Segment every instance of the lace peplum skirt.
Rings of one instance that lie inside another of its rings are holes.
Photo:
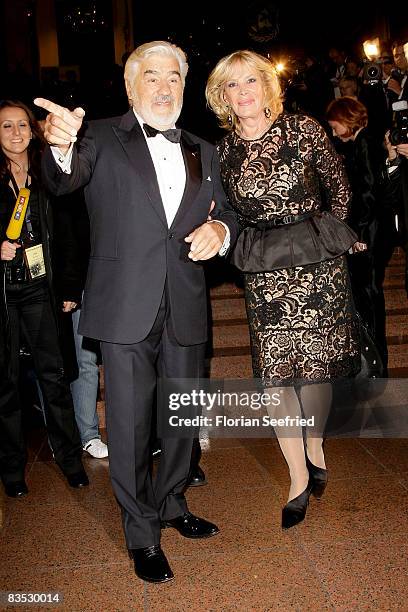
[[[360,370],[360,335],[351,294],[349,278],[345,256],[340,257],[305,266],[244,275],[246,304],[250,333],[254,376],[275,384],[292,384],[296,382],[325,382],[339,378],[354,376]]]

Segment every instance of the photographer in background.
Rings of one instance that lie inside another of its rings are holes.
[[[394,80],[390,78],[386,87],[383,85],[383,63],[381,59],[374,61],[365,61],[362,74],[362,82],[359,89],[358,96],[359,101],[367,108],[368,116],[368,124],[371,136],[376,141],[378,145],[382,146],[386,131],[390,129],[391,125],[391,102],[396,98],[396,94],[392,92],[389,93],[388,86]],[[389,95],[395,96],[391,100]],[[394,84],[398,85],[396,80]]]
[[[340,90],[338,85],[340,80],[346,73],[346,66],[348,58],[346,53],[343,49],[336,47],[331,47],[328,52],[328,56],[332,65],[330,70],[329,68],[329,76],[332,86],[332,97],[336,98],[340,97]]]
[[[385,143],[388,153],[388,157],[386,161],[387,173],[388,180],[386,183],[385,194],[387,203],[395,212],[398,216],[398,231],[400,238],[400,243],[404,250],[406,259],[405,274],[405,288],[408,295],[408,259],[407,255],[408,249],[408,103],[404,109],[404,101],[401,101],[397,104],[402,107],[396,110],[396,126],[391,132],[386,134]]]
[[[392,76],[388,84],[388,89],[394,92],[397,96],[398,100],[408,100],[408,60],[404,52],[404,43],[400,41],[395,41],[392,46],[392,52],[397,70],[393,71]]]

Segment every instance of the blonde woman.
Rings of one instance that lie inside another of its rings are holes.
[[[244,272],[246,304],[250,330],[254,377],[261,379],[265,388],[279,388],[281,401],[274,416],[315,416],[315,429],[279,428],[276,432],[281,449],[289,467],[291,482],[287,503],[282,512],[282,528],[289,528],[303,520],[311,492],[320,499],[327,483],[327,472],[322,444],[322,432],[331,402],[331,380],[354,375],[360,368],[359,332],[351,297],[344,253],[355,243],[357,237],[341,220],[346,217],[350,191],[341,161],[320,125],[308,116],[289,114],[283,111],[280,85],[273,64],[253,51],[236,51],[220,60],[210,75],[206,89],[207,102],[227,134],[219,144],[222,180],[231,204],[236,209],[242,230],[231,260]],[[322,212],[321,189],[333,214]]]

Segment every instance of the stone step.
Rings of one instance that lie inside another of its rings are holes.
[[[236,295],[240,296],[243,295],[243,288],[234,283],[230,282],[226,282],[219,285],[210,289],[210,295],[212,300],[222,299],[226,297],[233,297]]]
[[[246,319],[246,314],[244,298],[238,295],[236,298],[232,298],[219,300],[212,300],[211,307],[213,322],[220,321],[224,321],[230,319]]]
[[[386,326],[387,342],[389,345],[396,344],[408,344],[408,317],[404,314],[393,314],[387,317],[386,322]]]
[[[384,294],[385,300],[387,313],[396,313],[400,310],[408,310],[408,301],[407,294],[404,288],[402,289],[385,289]],[[402,311],[400,314],[404,314]]]
[[[387,268],[385,274],[385,278],[389,278],[402,277],[405,275],[405,271],[404,266],[400,265],[396,266],[395,266]]]
[[[384,290],[399,290],[404,289],[405,285],[404,279],[405,278],[397,276],[399,277],[392,277],[388,279],[385,279],[383,286]]]
[[[213,346],[215,352],[218,349],[240,347],[244,348],[249,347],[249,330],[245,319],[242,324],[221,326],[217,326],[213,328]]]
[[[408,344],[399,344],[389,345],[388,349],[389,355],[389,368],[391,377],[408,377]]]
[[[248,355],[221,357],[215,357],[211,360],[210,369],[210,377],[218,379],[227,378],[231,379],[248,378],[252,378],[253,375],[252,370],[251,358],[249,354]]]

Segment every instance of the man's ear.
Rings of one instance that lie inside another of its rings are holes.
[[[130,83],[128,79],[125,79],[125,86],[127,95],[130,105],[133,105],[132,94],[132,88]]]

